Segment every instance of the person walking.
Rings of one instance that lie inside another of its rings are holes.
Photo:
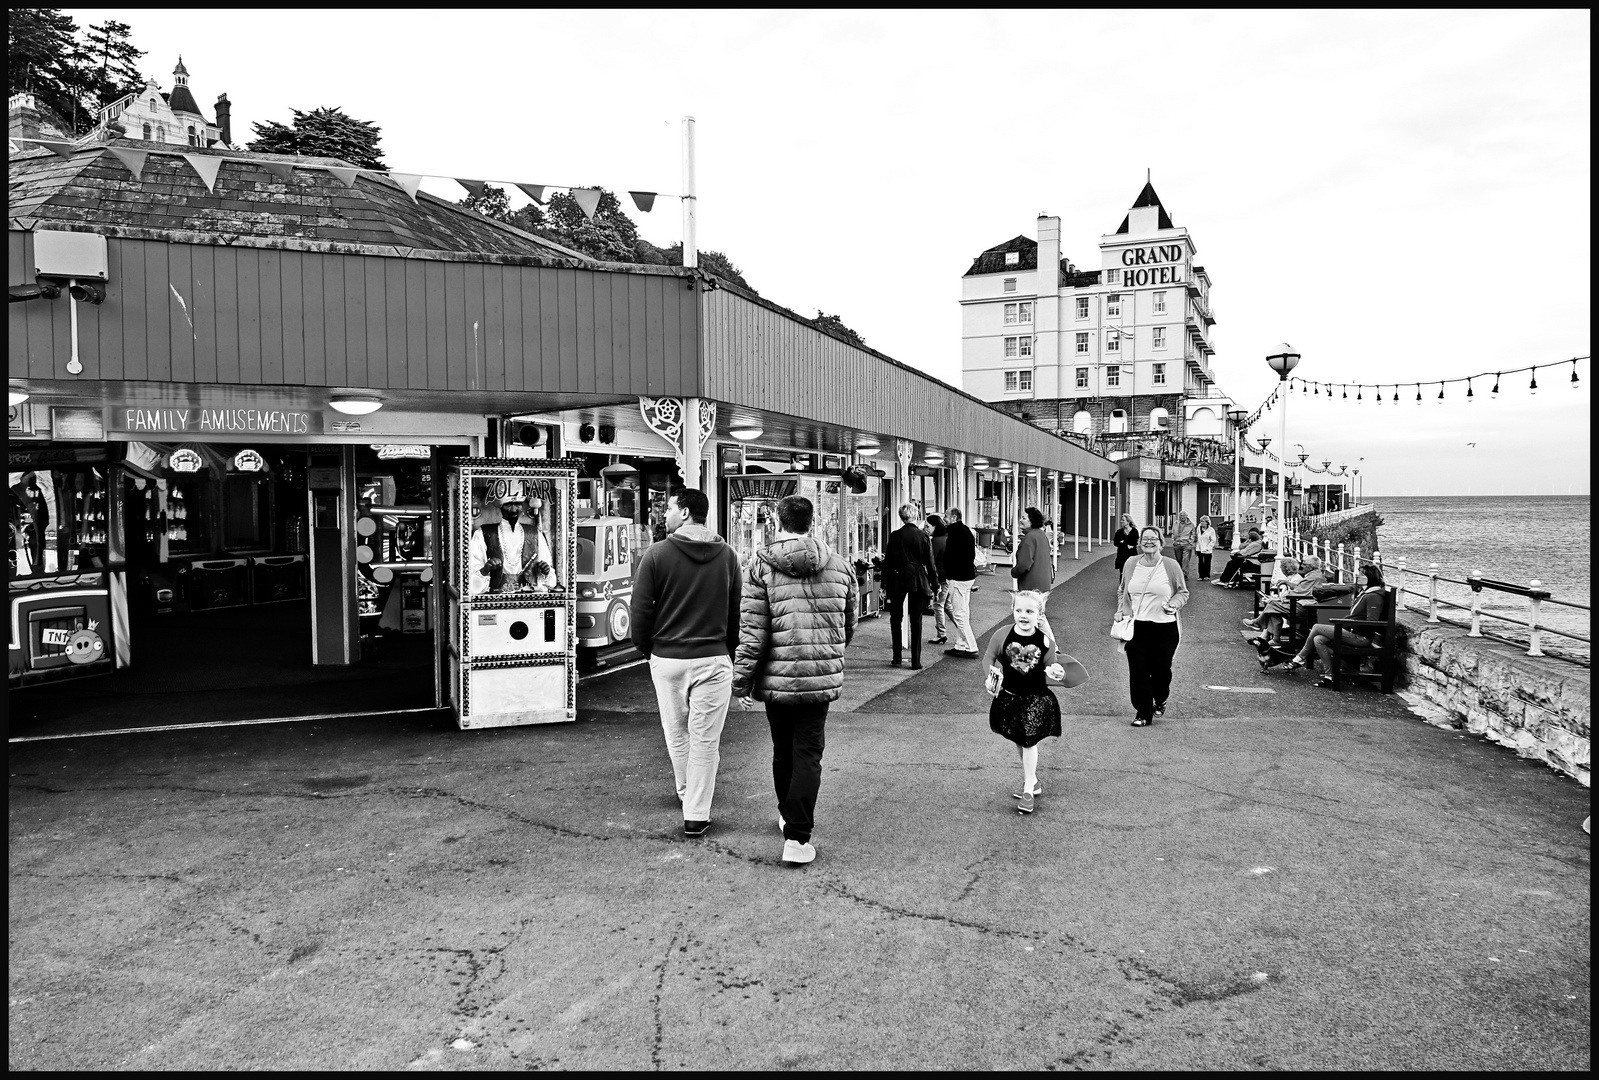
[[[1220,541],[1208,516],[1201,516],[1199,523],[1196,545],[1199,581],[1209,581],[1212,553]]]
[[[1147,526],[1139,536],[1140,556],[1124,565],[1116,618],[1132,618],[1134,631],[1132,639],[1125,642],[1131,702],[1137,712],[1131,726],[1147,726],[1164,715],[1170,690],[1173,658],[1181,637],[1180,610],[1190,598],[1186,580],[1175,560],[1162,555],[1160,530]]]
[[[1075,658],[1056,652],[1054,640],[1046,636],[1039,624],[1044,610],[1044,595],[1032,590],[1020,590],[1012,596],[1013,625],[992,635],[984,658],[985,688],[993,699],[989,709],[990,729],[1016,745],[1023,776],[1020,790],[1014,794],[1019,814],[1033,813],[1035,797],[1043,793],[1036,774],[1041,739],[1062,735],[1059,703],[1047,685],[1051,682],[1070,687],[1087,681],[1087,673]]]
[[[938,514],[929,514],[925,520],[933,557],[933,566],[937,576],[933,606],[935,617],[935,638],[929,639],[928,644],[947,644],[946,620],[949,589],[945,563],[948,534],[944,521]]]
[[[947,509],[946,541],[944,551],[944,565],[941,571],[946,580],[950,621],[956,637],[944,654],[967,659],[977,659],[977,645],[970,623],[970,595],[975,585],[976,538],[963,521],[963,513],[957,506]]]
[[[1195,525],[1185,511],[1180,511],[1173,532],[1172,541],[1174,549],[1174,557],[1182,570],[1185,578],[1188,576],[1187,562],[1190,554],[1196,546],[1197,538]]]
[[[784,837],[782,862],[801,865],[815,860],[813,833],[829,704],[842,694],[845,652],[856,626],[856,581],[848,562],[810,534],[815,506],[803,496],[786,496],[777,505],[779,530],[773,543],[756,554],[746,571],[734,664],[733,691],[743,708],[752,708],[755,700],[764,701],[773,744],[772,774],[778,803],[778,823]]]
[[[1054,569],[1047,534],[1044,528],[1044,517],[1037,507],[1028,507],[1024,510],[1029,524],[1019,542],[1011,575],[1015,579],[1017,590],[1032,590],[1046,595],[1052,586]]]
[[[684,836],[700,837],[709,829],[719,758],[719,746],[733,686],[733,654],[737,646],[742,583],[737,553],[706,525],[709,501],[702,491],[686,488],[671,493],[665,512],[666,539],[647,548],[636,569],[630,608],[632,643],[648,660],[682,811]]]
[[[903,662],[903,635],[902,616],[908,607],[909,619],[910,668],[921,669],[922,617],[931,598],[937,577],[929,539],[916,524],[918,512],[914,504],[905,502],[897,512],[904,525],[890,534],[885,546],[882,585],[889,609],[892,653],[891,666],[900,667]]]
[[[1119,526],[1112,536],[1112,542],[1116,548],[1114,567],[1119,576],[1126,561],[1138,553],[1138,544],[1139,530],[1130,515],[1122,514]]]

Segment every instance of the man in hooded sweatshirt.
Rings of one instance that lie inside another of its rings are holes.
[[[648,658],[668,750],[683,811],[685,837],[701,837],[708,829],[719,759],[719,743],[726,719],[733,679],[732,655],[738,643],[741,578],[736,552],[705,525],[709,499],[698,489],[680,489],[670,495],[665,515],[666,539],[648,547],[638,563],[631,602],[632,643]]]
[[[733,691],[746,708],[750,698],[764,701],[773,741],[773,775],[784,842],[782,862],[805,865],[816,858],[811,838],[821,775],[825,723],[830,702],[841,696],[845,651],[855,629],[857,584],[850,563],[809,533],[815,511],[810,499],[791,495],[777,502],[778,531],[774,542],[759,552],[745,573]]]

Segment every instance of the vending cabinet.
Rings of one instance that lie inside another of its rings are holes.
[[[577,545],[573,517],[579,462],[569,459],[467,459],[461,460],[449,479],[445,525],[448,533],[446,598],[449,639],[447,650],[451,702],[462,729],[565,722],[576,720],[575,553]]]

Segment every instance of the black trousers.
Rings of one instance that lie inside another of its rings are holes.
[[[1209,577],[1211,565],[1211,554],[1207,552],[1197,552],[1198,568],[1198,576],[1203,579]]]
[[[808,842],[813,831],[815,807],[821,778],[821,764],[825,743],[825,725],[829,702],[788,704],[767,701],[766,709],[773,745],[773,777],[780,813],[784,820],[784,837],[802,843]]]
[[[915,593],[899,594],[889,593],[887,598],[891,627],[891,643],[893,660],[901,660],[903,649],[902,639],[903,631],[901,619],[904,608],[908,603],[910,620],[910,656],[912,663],[920,663],[922,639],[922,622],[925,608],[929,599],[926,594]]]
[[[1172,677],[1172,662],[1179,640],[1178,624],[1137,620],[1134,624],[1134,638],[1124,644],[1129,670],[1130,700],[1138,716],[1146,720],[1151,718],[1157,705],[1164,705],[1169,695]]]
[[[1260,564],[1257,560],[1242,558],[1235,554],[1230,557],[1218,580],[1229,583],[1237,579],[1241,573],[1248,571],[1252,568],[1254,572],[1259,572]]]

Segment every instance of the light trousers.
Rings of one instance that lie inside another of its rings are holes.
[[[651,656],[649,662],[667,748],[672,763],[678,796],[682,800],[684,821],[709,821],[719,762],[719,744],[731,698],[733,671],[732,659],[724,654],[718,656],[683,659]]]
[[[952,648],[973,652],[978,648],[971,628],[969,608],[971,592],[976,579],[962,581],[952,579],[947,582],[947,593],[944,600],[950,622],[955,632],[954,637],[950,644]]]

